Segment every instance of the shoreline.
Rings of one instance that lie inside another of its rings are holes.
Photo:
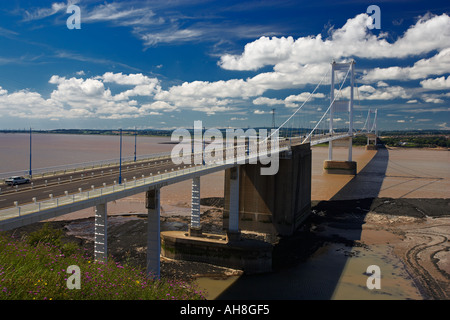
[[[243,271],[202,263],[161,258],[161,277],[165,278],[192,281],[211,286],[218,285],[217,291],[207,299],[287,299],[282,295],[257,297],[261,290],[256,288],[250,293],[243,291],[241,286],[252,279],[265,278],[272,279],[284,273],[303,268],[305,277],[312,277],[307,265],[317,263],[317,258],[325,263],[336,263],[333,273],[339,276],[326,291],[330,299],[392,299],[441,300],[450,299],[450,246],[448,242],[450,227],[450,216],[445,209],[450,205],[450,199],[415,199],[369,198],[367,199],[314,201],[311,214],[296,234],[289,239],[276,238],[274,242],[274,264],[272,273],[250,276],[243,275]],[[146,259],[146,214],[129,213],[109,216],[108,225],[108,249],[115,261],[143,267]],[[64,220],[50,222],[53,227],[63,229],[66,241],[76,241],[93,254],[94,217],[88,217],[70,221]],[[363,270],[356,271],[352,264],[363,262],[381,262],[383,271],[393,269],[383,279],[383,289],[377,294],[367,293],[358,281],[368,279]],[[220,198],[203,199],[201,219],[204,230],[215,233],[221,233],[222,213]],[[161,216],[161,230],[186,230],[190,220],[189,215]],[[10,231],[18,238],[42,226],[44,221]],[[310,288],[311,292],[295,292],[291,295],[300,299],[323,299]],[[313,272],[317,278],[313,277],[308,281],[321,283],[320,273]],[[243,237],[255,237],[255,233],[244,233]],[[430,241],[429,236],[434,236],[438,241]]]

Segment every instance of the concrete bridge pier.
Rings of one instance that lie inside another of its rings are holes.
[[[192,182],[191,203],[191,223],[189,227],[189,236],[199,236],[202,234],[202,230],[200,220],[200,176],[192,178]]]
[[[352,175],[356,175],[357,171],[357,163],[352,160],[352,137],[331,141],[329,143],[329,151],[328,160],[325,159],[323,169],[324,169],[324,173],[329,174],[337,174]],[[342,160],[334,160],[332,150],[333,146],[348,146],[348,161]]]
[[[234,167],[229,170],[229,223],[227,231],[227,241],[237,241],[240,239],[239,220],[239,207],[240,179],[240,167]]]
[[[367,137],[367,144],[365,148],[367,150],[377,150],[377,136],[374,134],[368,134]]]
[[[309,143],[292,147],[291,153],[280,154],[279,169],[275,175],[261,175],[262,164],[246,164],[225,171],[223,227],[229,234],[239,231],[239,227],[243,230],[260,232],[270,234],[277,234],[283,236],[291,236],[310,213],[311,201],[311,172],[312,156]]]
[[[149,277],[160,278],[160,256],[161,250],[160,227],[160,191],[159,187],[154,189],[151,189],[146,192],[146,207],[148,210],[148,227],[147,250],[147,274]]]
[[[95,226],[94,241],[94,256],[96,261],[100,261],[107,262],[107,206],[106,202],[96,205],[95,212],[95,223],[94,221]]]

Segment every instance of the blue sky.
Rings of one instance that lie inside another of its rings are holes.
[[[194,120],[202,120],[206,127],[235,127],[242,128],[272,125],[271,109],[276,109],[276,123],[280,124],[301,105],[322,79],[332,61],[356,60],[356,82],[358,87],[355,126],[361,128],[369,108],[378,108],[378,129],[450,129],[450,4],[446,1],[254,1],[214,1],[204,0],[182,1],[28,1],[3,1],[0,10],[0,129],[34,128],[39,129],[76,128],[111,129],[120,128],[166,128],[192,127]],[[314,125],[329,104],[330,87],[323,83],[298,114],[295,126]],[[73,3],[80,8],[81,29],[68,29],[66,21],[72,14],[66,10]],[[372,15],[366,12],[369,5],[378,5],[381,13],[381,29],[371,29],[367,27]],[[348,83],[344,83],[342,94],[348,94]],[[343,127],[347,123],[343,114],[339,119]]]

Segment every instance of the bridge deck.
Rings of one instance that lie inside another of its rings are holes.
[[[230,163],[213,163],[193,166],[175,165],[168,158],[170,154],[158,155],[158,160],[153,159],[143,160],[135,165],[128,166],[128,171],[122,166],[124,182],[120,185],[116,184],[118,166],[110,166],[106,172],[100,168],[85,171],[76,178],[69,174],[63,174],[55,176],[51,179],[33,179],[33,187],[28,186],[13,188],[3,188],[3,192],[0,197],[0,228],[4,229],[8,225],[16,224],[20,221],[28,223],[45,219],[91,207],[97,204],[115,200],[145,191],[156,186],[160,187],[214,172],[224,170],[230,167],[258,160],[258,153],[247,155]],[[314,145],[338,139],[349,137],[348,133],[339,133],[332,135],[321,135],[313,136],[307,143]],[[304,136],[284,140],[280,140],[278,152],[288,151],[291,146],[304,143]]]
[[[60,184],[52,185],[53,189],[58,188],[58,192],[64,196],[53,197],[49,200],[48,196],[44,200],[28,203],[31,199],[30,195],[42,194],[42,189],[38,188],[25,191],[10,192],[3,196],[3,204],[0,204],[4,209],[0,211],[0,228],[4,230],[13,226],[26,224],[50,218],[91,207],[97,204],[112,201],[146,191],[151,188],[160,187],[216,172],[235,166],[258,160],[258,154],[254,153],[228,162],[186,166],[175,165],[171,161],[164,163],[164,172],[161,172],[161,167],[154,167],[153,171],[159,169],[155,174],[151,173],[146,177],[124,180],[123,184],[102,185],[102,187],[76,193],[68,193],[67,188],[68,184]],[[25,195],[27,203],[11,207],[6,207],[8,200],[23,198]],[[83,184],[93,183],[91,179],[84,183],[83,180],[71,181],[72,189]],[[278,153],[288,150],[288,144],[279,147]],[[48,194],[49,191],[48,186],[44,188]],[[129,174],[136,174],[136,170]],[[103,176],[99,179],[105,179]]]

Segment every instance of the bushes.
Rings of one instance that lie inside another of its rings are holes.
[[[148,278],[145,272],[128,266],[123,266],[111,259],[106,263],[93,261],[84,249],[80,248],[74,243],[62,243],[62,232],[51,228],[50,225],[45,225],[42,229],[32,233],[22,241],[0,235],[0,300],[34,300],[64,300],[68,299],[81,300],[117,299],[128,300],[149,299],[153,300],[180,299],[204,299],[203,295],[187,282],[179,282],[163,280],[155,280]],[[71,289],[67,288],[67,281],[71,275],[67,273],[67,267],[77,265],[80,269],[80,275],[81,289]]]
[[[62,230],[52,228],[49,223],[45,223],[43,227],[39,230],[35,231],[31,233],[26,237],[26,241],[29,245],[36,246],[40,244],[44,244],[56,247],[60,249],[62,253],[66,255],[70,255],[74,253],[78,249],[78,245],[72,242],[64,243],[62,242],[63,232]]]
[[[391,136],[389,137],[384,137],[382,142],[389,146],[411,147],[418,148],[425,147],[429,147],[433,148],[437,147],[450,148],[450,139],[444,136]]]

